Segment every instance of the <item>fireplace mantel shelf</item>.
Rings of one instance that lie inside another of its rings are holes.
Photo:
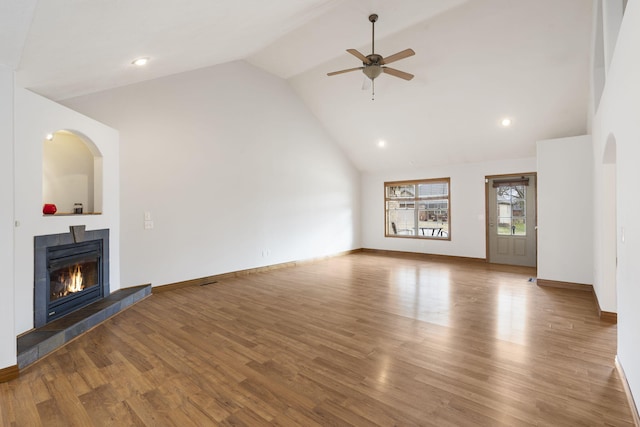
[[[85,216],[96,215],[100,215],[103,213],[101,212],[85,212],[87,213],[78,214],[70,212],[58,212],[54,214],[43,214],[43,217],[48,217],[69,216]]]

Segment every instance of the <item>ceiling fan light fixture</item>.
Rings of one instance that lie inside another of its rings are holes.
[[[371,64],[373,65],[368,65],[363,68],[363,72],[368,78],[372,80],[379,76],[382,72],[382,68],[381,66],[376,64]]]

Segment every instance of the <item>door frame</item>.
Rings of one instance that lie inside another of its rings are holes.
[[[536,194],[534,199],[535,201],[534,229],[536,230],[535,236],[536,250],[536,269],[537,267],[537,249],[538,245],[537,236],[537,218],[538,214],[537,201],[537,193],[538,189],[537,182],[537,172],[524,172],[522,173],[514,173],[494,175],[486,175],[485,178],[485,240],[486,244],[485,261],[487,263],[491,263],[490,258],[490,241],[489,243],[490,235],[489,236],[490,230],[489,199],[489,182],[491,179],[495,179],[518,178],[524,175],[531,175],[534,177],[536,184]]]

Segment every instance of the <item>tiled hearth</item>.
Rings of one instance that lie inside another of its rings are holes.
[[[121,311],[151,294],[151,285],[143,285],[119,290],[102,299],[41,327],[33,330],[19,337],[17,341],[17,354],[18,367],[22,369],[62,346],[74,338],[106,320]]]

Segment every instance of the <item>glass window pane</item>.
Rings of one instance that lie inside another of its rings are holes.
[[[525,201],[523,200],[515,200],[512,204],[512,211],[513,217],[524,217],[525,215]]]
[[[415,185],[400,185],[398,186],[387,186],[387,198],[415,198]]]
[[[442,197],[448,195],[448,183],[444,182],[439,182],[437,183],[432,183],[418,184],[418,197]]]
[[[522,185],[514,186],[502,186],[497,189],[497,208],[498,224],[497,233],[500,235],[518,235],[522,236],[526,235],[526,186]]]
[[[435,237],[444,238],[448,236],[448,200],[444,200],[434,199],[420,202],[420,207],[423,209],[419,211],[419,230],[418,234],[421,236]]]
[[[513,218],[512,230],[514,235],[523,236],[527,235],[526,234],[526,220],[523,216],[522,218],[514,219]]]
[[[415,233],[414,219],[415,215],[415,211],[413,202],[411,208],[407,208],[408,203],[397,201],[387,201],[387,230],[389,235],[414,235]]]
[[[499,218],[510,218],[512,209],[510,203],[500,202],[499,200],[498,204],[498,208],[497,212]]]
[[[511,235],[512,233],[512,228],[511,218],[510,216],[508,217],[499,217],[498,220],[498,227],[497,229],[498,235]]]

